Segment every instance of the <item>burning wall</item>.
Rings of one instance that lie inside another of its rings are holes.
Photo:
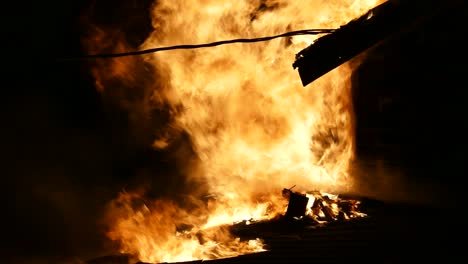
[[[171,199],[171,195],[155,200],[145,200],[141,194],[123,193],[109,206],[110,238],[119,242],[123,252],[134,254],[141,260],[155,262],[214,258],[258,250],[263,247],[259,241],[240,242],[222,228],[212,228],[246,219],[272,217],[283,209],[279,192],[283,187],[298,184],[307,190],[318,189],[331,192],[346,192],[353,189],[353,181],[348,169],[354,153],[353,114],[349,77],[353,67],[348,63],[332,71],[306,88],[302,86],[291,64],[295,54],[312,42],[315,38],[301,36],[253,44],[234,44],[205,49],[169,51],[138,57],[128,57],[96,62],[93,69],[97,89],[103,93],[105,99],[126,115],[133,140],[139,144],[150,144],[155,150],[169,153],[177,158],[186,188],[182,191],[181,199]],[[226,39],[258,37],[309,28],[337,28],[383,1],[372,0],[362,1],[347,0],[337,1],[241,1],[179,0],[154,2],[151,11],[153,31],[138,49],[162,46],[203,43]],[[124,33],[95,28],[93,35],[84,42],[92,54],[106,51],[121,52],[128,48],[123,39]],[[187,152],[173,146],[185,135],[189,143]]]

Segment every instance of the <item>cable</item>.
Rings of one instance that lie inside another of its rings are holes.
[[[74,60],[81,60],[101,58],[112,58],[130,56],[134,56],[157,52],[162,51],[182,49],[194,49],[203,48],[235,43],[247,43],[267,41],[277,38],[294,36],[301,35],[313,35],[320,34],[331,33],[335,31],[335,29],[306,29],[304,30],[292,31],[284,33],[277,35],[255,38],[245,38],[226,40],[218,41],[209,43],[199,44],[190,44],[170,46],[161,47],[148,49],[144,50],[120,53],[94,54],[81,56],[79,57],[60,59],[65,61]]]

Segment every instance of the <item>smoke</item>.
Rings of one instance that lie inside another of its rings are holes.
[[[461,24],[466,16],[466,8],[449,0],[445,5],[451,12],[442,13],[418,28],[404,34],[398,35],[369,50],[363,62],[353,74],[353,91],[357,121],[356,128],[357,156],[354,169],[358,191],[382,200],[404,202],[447,207],[461,206],[463,200],[463,184],[460,184],[460,172],[465,170],[463,159],[466,148],[466,129],[462,124],[466,123],[465,106],[463,92],[459,83],[465,83],[466,70],[462,66],[466,60],[466,54],[462,45],[461,37],[466,30]],[[428,90],[431,86],[439,89]],[[439,32],[444,32],[442,37]]]
[[[437,178],[451,172],[451,170],[434,172],[423,168],[410,168],[400,163],[402,161],[395,163],[382,157],[377,158],[358,158],[351,171],[356,180],[356,185],[353,192],[361,197],[366,197],[393,204],[403,204],[410,205],[427,206],[435,208],[448,208],[453,209],[459,207],[463,200],[461,187],[454,187],[454,184]],[[435,177],[434,173],[441,173]]]

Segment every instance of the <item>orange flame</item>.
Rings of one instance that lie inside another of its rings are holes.
[[[110,206],[110,210],[114,219],[113,228],[108,234],[111,239],[121,241],[121,249],[123,253],[136,253],[139,259],[151,262],[170,261],[183,261],[197,259],[213,259],[238,255],[247,252],[256,252],[264,250],[262,240],[252,240],[245,242],[231,236],[227,227],[216,224],[212,229],[209,208],[216,205],[210,205],[206,208],[200,207],[191,211],[181,208],[171,200],[157,200],[145,205],[137,194],[122,193]]]
[[[196,166],[191,166],[189,176],[203,179],[216,199],[203,202],[195,198],[197,206],[189,209],[181,207],[169,200],[158,200],[136,206],[134,202],[141,198],[125,192],[111,204],[110,210],[113,220],[109,237],[120,242],[122,251],[136,255],[143,261],[154,262],[217,258],[262,250],[262,241],[240,241],[223,229],[223,225],[246,219],[268,218],[283,212],[284,207],[279,190],[299,183],[304,189],[337,192],[349,191],[354,185],[348,171],[354,150],[353,119],[350,82],[351,66],[346,64],[330,72],[306,88],[302,87],[299,76],[291,67],[295,54],[313,42],[316,37],[300,36],[252,44],[236,44],[214,47],[209,49],[169,51],[147,55],[141,60],[130,58],[114,60],[106,65],[98,65],[94,72],[99,90],[115,89],[116,81],[138,83],[145,87],[142,106],[127,98],[123,107],[130,112],[148,114],[152,106],[164,104],[171,107],[174,119],[171,128],[159,134],[153,142],[153,148],[164,149],[170,146],[174,133],[166,131],[185,131],[189,136],[199,160]],[[152,12],[153,33],[146,39],[141,49],[182,44],[206,43],[225,39],[258,37],[283,33],[287,31],[312,28],[336,28],[359,16],[383,1],[379,0],[288,1],[284,0],[246,0],[234,1],[212,0],[164,0],[155,2]],[[154,66],[152,70],[133,72],[133,64],[138,62]]]

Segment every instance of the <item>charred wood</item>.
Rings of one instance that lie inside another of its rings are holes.
[[[297,217],[301,217],[305,216],[309,199],[308,197],[300,193],[294,192],[293,192],[289,189],[284,189],[282,194],[289,197],[289,201],[287,209],[285,216],[289,218]]]
[[[464,2],[462,0],[440,1],[389,0],[370,10],[360,17],[353,20],[331,33],[320,38],[303,50],[296,54],[296,58],[292,68],[297,69],[304,87],[323,75],[371,47],[388,38],[404,32],[410,32],[415,28],[439,17],[441,14],[449,12]]]

